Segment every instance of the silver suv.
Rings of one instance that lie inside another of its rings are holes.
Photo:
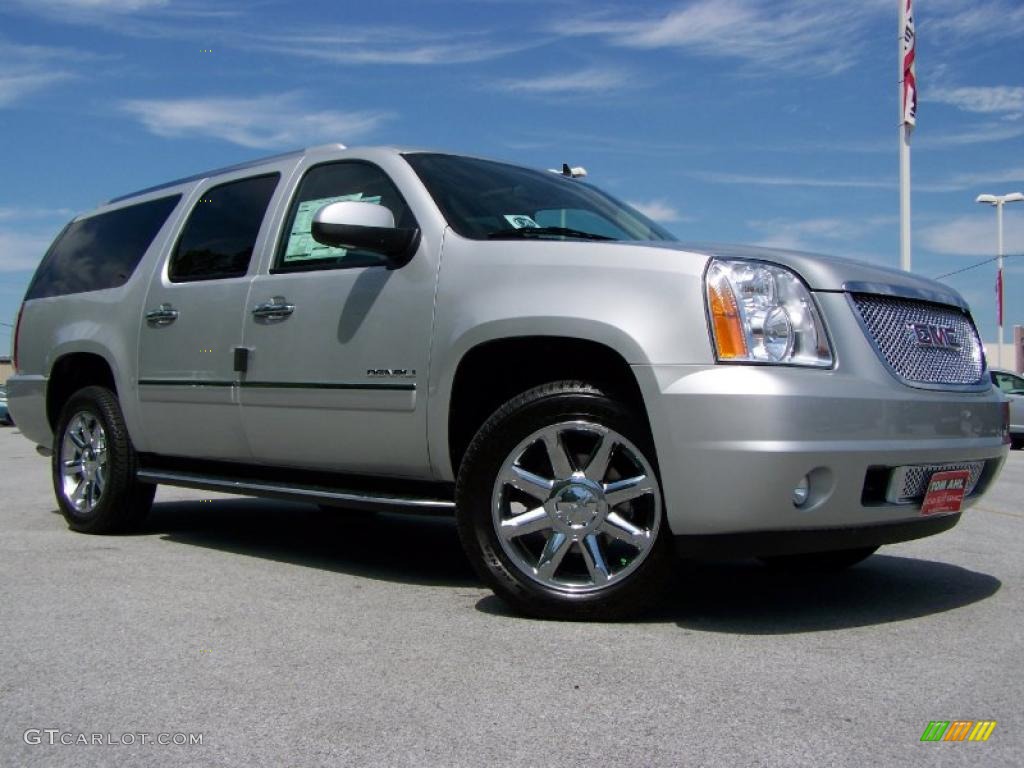
[[[616,617],[641,610],[663,592],[675,555],[751,555],[788,568],[838,568],[863,560],[880,545],[948,530],[994,481],[1008,452],[1007,406],[991,385],[977,332],[964,299],[943,284],[877,266],[792,252],[729,246],[684,245],[639,213],[575,177],[451,154],[331,145],[210,172],[116,199],[70,222],[46,254],[28,290],[15,331],[16,374],[9,381],[10,408],[23,433],[50,454],[57,501],[71,528],[90,533],[116,532],[140,523],[159,483],[303,500],[346,508],[455,514],[466,555],[494,591],[524,613],[553,617]]]

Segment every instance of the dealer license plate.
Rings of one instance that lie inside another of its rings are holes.
[[[941,471],[933,473],[930,478],[921,508],[921,515],[928,515],[960,512],[970,476],[970,470],[959,470]]]

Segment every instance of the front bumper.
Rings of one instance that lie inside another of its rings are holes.
[[[994,481],[1009,450],[1002,440],[1002,407],[994,390],[975,393],[917,390],[901,384],[890,377],[868,380],[837,371],[741,365],[675,366],[633,366],[643,392],[656,445],[669,526],[676,537],[771,534],[771,551],[782,552],[786,540],[807,542],[791,551],[843,548],[822,542],[841,530],[874,529],[858,547],[910,538],[940,525],[920,515],[919,504],[889,504],[875,489],[880,471],[906,465],[985,461],[982,478],[963,506],[968,509]],[[800,508],[793,504],[793,489],[804,476],[810,476],[809,499]],[[906,532],[886,527],[905,523],[912,525]]]

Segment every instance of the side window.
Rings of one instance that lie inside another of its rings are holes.
[[[999,389],[1006,393],[1024,391],[1024,379],[1012,375],[996,372],[995,375]]]
[[[363,161],[343,161],[313,167],[305,175],[299,185],[289,211],[273,272],[376,266],[386,263],[380,255],[365,251],[325,246],[313,240],[311,233],[312,218],[319,209],[331,203],[343,201],[360,201],[382,205],[391,210],[397,227],[416,227],[410,210],[391,180],[379,167]]]
[[[276,173],[232,182],[210,188],[204,193],[191,212],[170,260],[169,279],[173,282],[183,282],[238,277],[246,274],[260,228],[280,176]]]
[[[117,287],[127,282],[150,245],[180,200],[180,194],[133,205],[72,222],[55,241],[39,266],[26,295],[27,300]]]

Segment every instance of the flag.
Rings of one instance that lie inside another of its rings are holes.
[[[905,0],[905,7],[902,26],[902,77],[903,81],[902,104],[902,123],[908,126],[908,131],[913,129],[916,124],[917,100],[916,71],[915,63],[916,39],[912,6],[912,0]]]
[[[1000,268],[997,272],[996,285],[997,307],[997,326],[1003,326],[1003,281],[1002,269]]]

